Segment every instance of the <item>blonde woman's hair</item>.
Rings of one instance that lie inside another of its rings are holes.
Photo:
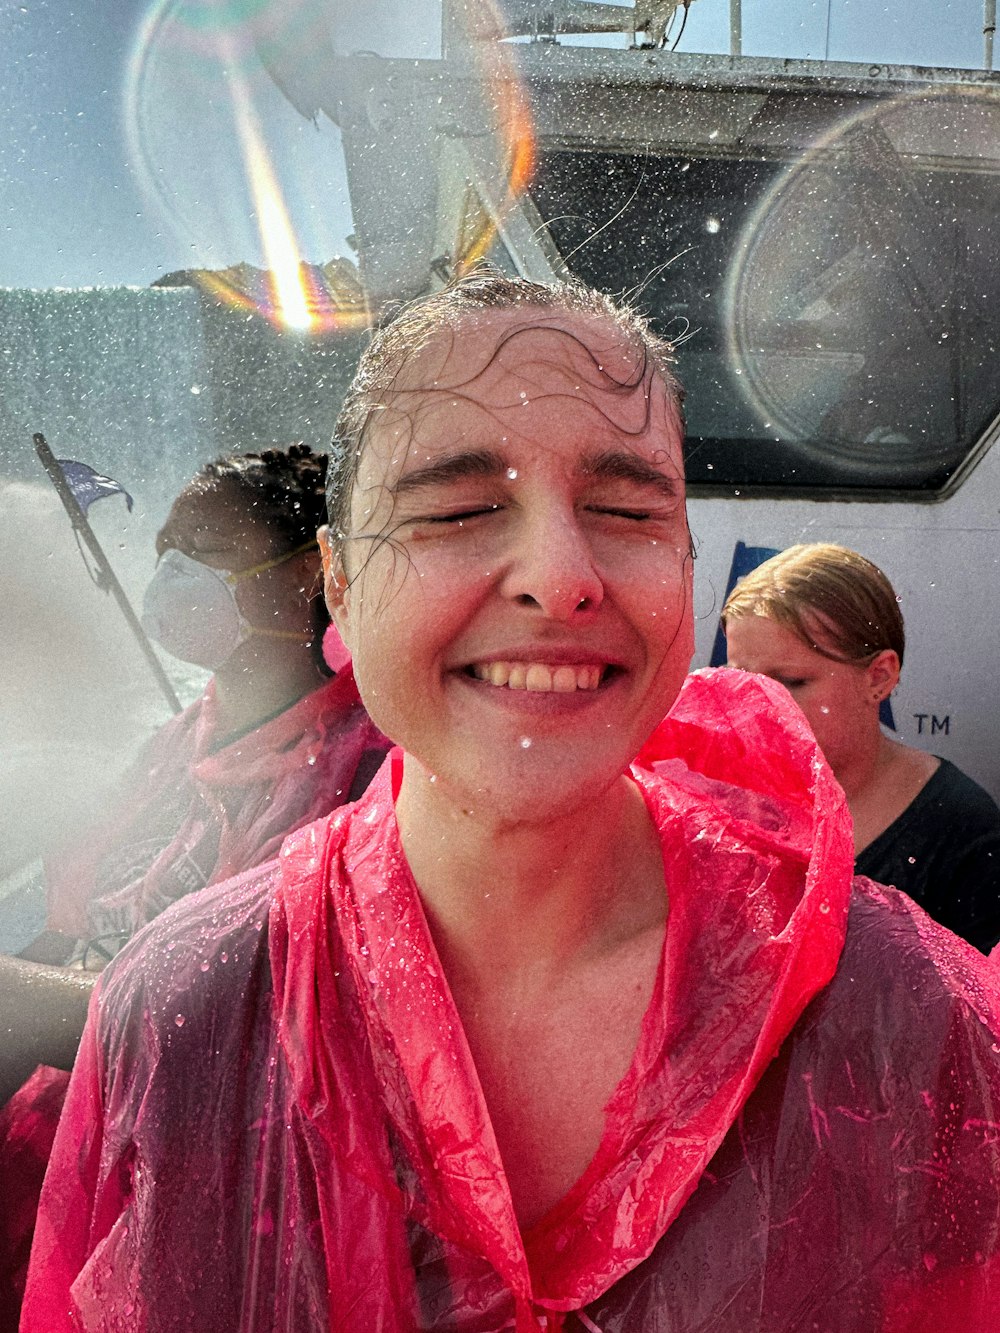
[[[886,648],[895,652],[902,665],[905,645],[904,623],[895,590],[882,570],[855,550],[831,543],[796,544],[768,560],[739,581],[724,605],[721,618],[723,631],[731,621],[750,615],[768,617],[786,628],[812,649],[833,660],[864,664]]]

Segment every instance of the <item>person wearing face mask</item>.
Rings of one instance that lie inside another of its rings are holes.
[[[0,1085],[0,1162],[8,1205],[0,1228],[0,1330],[13,1326],[40,1175],[80,1033],[94,975],[134,932],[179,898],[275,856],[285,834],[360,794],[381,762],[388,744],[368,717],[355,686],[347,655],[330,624],[322,593],[316,530],[325,517],[326,456],[297,446],[221,458],[204,466],[178,496],[157,539],[158,562],[144,599],[143,622],[149,636],[174,657],[214,672],[201,698],[160,730],[133,765],[106,820],[84,841],[45,862],[49,929],[17,959],[0,957],[0,986],[8,1035]],[[21,1090],[10,1096],[37,1065],[41,1066]]]

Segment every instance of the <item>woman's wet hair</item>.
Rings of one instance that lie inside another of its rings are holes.
[[[181,492],[185,504],[196,511],[203,502],[207,506],[224,502],[228,516],[245,518],[248,529],[263,526],[271,537],[274,558],[302,549],[316,539],[317,529],[326,522],[326,483],[329,457],[300,442],[283,447],[221,456],[203,465]],[[312,602],[315,633],[313,643],[317,664],[326,670],[322,657],[322,637],[331,620],[318,578]],[[158,554],[175,544],[169,519],[155,539]]]
[[[895,591],[883,571],[859,553],[834,543],[797,544],[769,559],[739,581],[723,607],[721,619],[723,630],[733,620],[751,615],[769,618],[795,634],[805,645],[831,660],[863,665],[885,650],[893,650],[902,664],[905,646],[904,621]]]
[[[673,373],[674,345],[656,333],[640,312],[582,284],[573,282],[541,283],[508,276],[490,264],[481,264],[442,290],[400,308],[374,335],[360,362],[335,426],[327,484],[327,505],[332,538],[339,545],[348,534],[351,497],[366,436],[375,414],[391,400],[402,366],[443,334],[455,335],[462,323],[493,312],[544,311],[598,320],[618,331],[623,341],[642,352],[642,369],[636,387],[650,370],[661,378],[683,429],[683,390]]]
[[[326,520],[326,486],[328,455],[314,452],[305,444],[295,443],[283,448],[271,448],[258,452],[225,455],[205,464],[184,487],[181,496],[195,509],[202,498],[209,502],[224,499],[234,515],[245,515],[250,525],[263,525],[273,538],[275,556],[295,550],[315,538],[316,531]],[[157,536],[157,553],[172,545],[170,520]]]

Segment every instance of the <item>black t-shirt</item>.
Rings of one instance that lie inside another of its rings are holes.
[[[906,810],[856,858],[855,871],[880,883],[895,886],[919,903],[930,916],[987,954],[1000,939],[1000,810],[986,791],[945,759]]]

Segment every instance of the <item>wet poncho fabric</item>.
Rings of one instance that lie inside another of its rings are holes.
[[[50,928],[75,936],[130,935],[181,896],[274,858],[287,834],[358,795],[365,785],[353,786],[367,755],[376,761],[366,767],[370,777],[388,746],[365,710],[349,667],[271,719],[229,741],[220,733],[213,680],[199,699],[160,730],[123,782],[123,796],[104,826],[88,837],[86,848],[71,850],[46,864]]]
[[[520,1234],[476,1072],[399,841],[392,804],[401,766],[395,753],[362,801],[286,841],[280,862],[176,906],[133,942],[101,979],[43,1193],[22,1332],[155,1333],[484,1333],[559,1329],[631,1333],[995,1333],[1000,1302],[1000,1063],[995,972],[901,895],[851,878],[852,846],[842,795],[788,697],[761,678],[723,672],[693,678],[632,769],[661,837],[670,908],[662,964],[631,1067],[610,1100],[597,1156],[567,1196],[529,1233]]]
[[[100,936],[108,952],[178,897],[275,857],[286,834],[345,802],[376,769],[389,745],[366,713],[349,668],[281,713],[229,744],[221,744],[213,684],[197,702],[163,728],[131,770],[123,787],[123,798],[108,819],[81,847],[48,865],[51,925],[85,939]],[[65,1071],[41,1067],[4,1107],[0,1120],[0,1191],[5,1215],[0,1230],[0,1328],[22,1289],[42,1173],[68,1080]]]

